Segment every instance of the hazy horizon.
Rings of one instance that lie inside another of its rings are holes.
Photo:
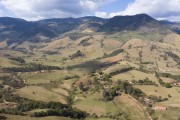
[[[0,0],[0,17],[8,17],[21,18],[30,21],[35,21],[44,19],[55,18],[67,18],[71,17],[76,18],[86,16],[94,16],[102,18],[110,18],[114,16],[121,15],[133,15],[142,13],[146,13],[154,18],[159,20],[180,21],[180,1],[176,0],[173,0],[164,2],[164,0],[153,0],[149,1],[141,0],[91,0],[54,0],[50,1],[40,0],[16,0],[18,1],[10,0]]]

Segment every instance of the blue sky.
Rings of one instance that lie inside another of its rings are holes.
[[[100,11],[109,12],[115,12],[124,10],[128,5],[128,4],[133,2],[133,0],[117,0],[117,1],[107,4],[103,5],[105,6],[100,7]]]
[[[87,16],[95,16],[105,18],[110,18],[114,16],[121,15],[133,15],[143,13],[145,13],[157,19],[161,20],[180,21],[180,0],[171,0],[167,1],[163,0],[0,0],[0,17],[8,16],[11,17],[16,17],[32,21],[41,19],[56,18],[78,17]]]

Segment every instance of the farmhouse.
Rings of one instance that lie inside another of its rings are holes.
[[[161,106],[156,106],[155,105],[154,110],[167,110],[167,107]]]
[[[145,104],[149,106],[151,106],[153,103],[153,101],[147,98],[144,98]]]

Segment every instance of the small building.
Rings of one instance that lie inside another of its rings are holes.
[[[129,84],[133,85],[134,83],[132,81],[128,81]]]
[[[151,106],[153,105],[153,101],[147,98],[144,98],[144,101],[146,105]]]
[[[179,86],[179,83],[177,82],[175,82],[171,85],[175,86]]]
[[[104,85],[103,87],[105,90],[110,88],[110,86],[108,85]]]
[[[154,110],[167,110],[167,107],[163,106],[156,106],[155,105]]]

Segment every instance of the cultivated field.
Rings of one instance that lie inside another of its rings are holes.
[[[180,104],[180,89],[179,87],[167,88],[159,86],[158,87],[152,86],[140,85],[136,85],[134,86],[140,89],[148,95],[162,96],[160,97],[164,98],[168,98],[168,100],[163,102],[158,103],[156,104],[163,105],[164,105],[168,107],[170,106],[171,107],[180,107],[179,102]],[[169,99],[168,95],[172,96]]]
[[[26,86],[28,87],[24,87],[20,89],[16,90],[17,91],[13,93],[16,94],[17,94],[21,96],[22,97],[28,98],[33,100],[42,101],[48,102],[53,101],[59,102],[66,103],[64,99],[64,96],[63,96],[59,94],[44,88],[39,86],[40,87],[36,86]]]

